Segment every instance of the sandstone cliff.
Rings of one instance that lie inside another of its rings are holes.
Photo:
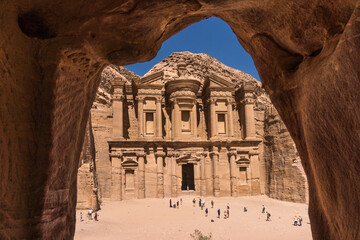
[[[256,98],[255,107],[256,129],[258,137],[265,140],[259,146],[260,153],[259,157],[261,166],[261,189],[262,193],[274,198],[282,200],[298,202],[303,202],[307,201],[307,181],[298,155],[294,144],[285,126],[271,104],[270,100],[258,81],[250,75],[238,70],[228,67],[209,55],[201,53],[195,54],[188,52],[178,52],[172,54],[153,67],[146,75],[162,70],[164,71],[165,79],[170,79],[176,76],[177,62],[181,59],[185,60],[188,64],[187,69],[187,74],[202,81],[207,74],[213,73],[223,78],[229,79],[235,84],[237,89],[244,82],[249,82],[255,86],[255,94]],[[112,91],[110,81],[115,77],[122,76],[129,80],[136,79],[140,77],[123,67],[111,65],[105,68],[101,75],[102,79],[91,112],[95,146],[96,172],[98,184],[99,184],[98,195],[100,199],[106,199],[110,197],[111,175],[111,164],[109,160],[109,155],[107,142],[111,137],[112,114],[111,105],[111,97]],[[281,126],[281,131],[278,131],[278,126]]]

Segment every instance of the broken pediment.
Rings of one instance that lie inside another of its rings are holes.
[[[206,78],[204,85],[204,89],[209,87],[218,89],[217,88],[221,89],[221,88],[232,91],[234,89],[235,85],[231,82],[214,74],[209,74]]]
[[[200,161],[200,158],[196,156],[194,156],[190,153],[186,153],[186,154],[180,156],[175,160],[179,163],[180,162],[185,164],[188,163],[194,163]]]
[[[138,80],[137,83],[138,86],[158,85],[163,85],[164,83],[163,79],[164,73],[163,71],[160,71],[153,73],[143,77]]]

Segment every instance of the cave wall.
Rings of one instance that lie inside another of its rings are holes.
[[[360,2],[356,0],[284,1],[171,1],[97,1],[90,5],[86,0],[72,1],[44,0],[26,1],[0,1],[0,90],[0,134],[1,204],[0,237],[4,239],[49,239],[54,238],[71,239],[74,235],[77,171],[88,116],[99,82],[98,75],[104,66],[110,62],[121,65],[148,60],[155,56],[162,43],[171,36],[193,23],[210,16],[216,16],[227,22],[237,36],[239,41],[252,57],[265,88],[295,142],[309,182],[309,212],[313,237],[317,239],[358,239],[360,232],[358,221],[360,217],[360,177],[358,173],[360,166],[360,125],[360,47]]]

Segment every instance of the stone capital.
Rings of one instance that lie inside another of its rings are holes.
[[[146,155],[147,154],[143,151],[139,151],[141,152],[136,152],[136,156],[139,158],[140,157],[145,157]]]
[[[249,152],[249,156],[255,155],[259,155],[259,151],[257,150],[252,150],[250,151]]]
[[[137,96],[136,99],[138,102],[144,102],[145,97],[143,96]]]
[[[160,157],[164,157],[166,155],[165,152],[161,151],[157,151],[156,153],[155,151],[155,156],[156,158]]]
[[[215,104],[217,102],[217,98],[210,98],[209,100],[208,98],[208,103],[211,104]]]
[[[227,153],[229,157],[234,156],[236,157],[237,153],[235,150],[229,150],[229,152]]]
[[[213,151],[209,153],[209,154],[212,159],[214,156],[219,156],[219,152],[217,151]]]
[[[198,152],[195,154],[199,157],[206,157],[207,156],[207,152]]]
[[[122,151],[114,151],[109,154],[111,156],[109,157],[121,158],[123,155]]]
[[[113,101],[122,101],[126,98],[122,95],[119,95],[115,94],[113,96]]]

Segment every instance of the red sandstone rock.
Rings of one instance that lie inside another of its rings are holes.
[[[314,239],[359,239],[360,163],[360,125],[360,69],[360,2],[355,0],[339,1],[232,1],[139,1],[133,0],[118,2],[107,0],[94,2],[45,0],[24,2],[16,1],[0,1],[0,102],[0,168],[1,172],[0,193],[1,218],[0,225],[0,237],[18,239],[71,239],[74,232],[77,170],[87,119],[99,82],[99,73],[108,61],[121,65],[148,60],[155,55],[163,41],[189,25],[210,16],[220,17],[230,25],[240,42],[253,58],[265,87],[296,144],[309,181],[310,201],[310,214]]]

